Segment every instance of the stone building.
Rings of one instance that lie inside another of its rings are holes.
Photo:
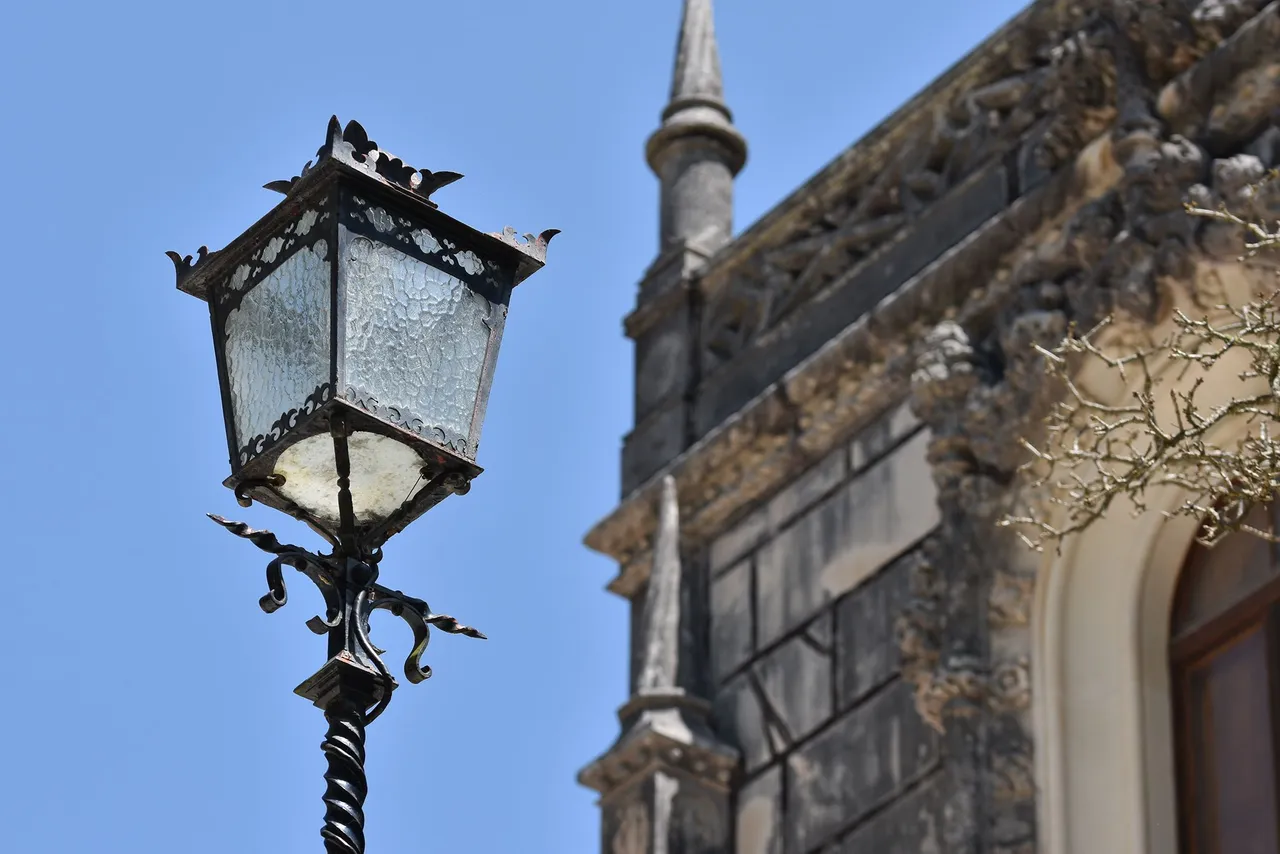
[[[1018,500],[1033,501],[1016,469],[1051,395],[1032,345],[1055,346],[1069,326],[1119,312],[1122,332],[1159,332],[1175,304],[1256,286],[1262,274],[1239,259],[1239,236],[1182,210],[1186,198],[1280,218],[1280,201],[1246,189],[1280,154],[1280,3],[1261,0],[1039,0],[749,228],[732,233],[733,182],[748,152],[724,99],[710,0],[685,0],[671,97],[646,153],[660,184],[660,253],[643,276],[625,329],[635,346],[635,427],[624,442],[622,502],[586,538],[621,567],[608,589],[632,602],[632,698],[620,711],[620,738],[580,775],[602,797],[601,851],[610,854],[873,854],[967,852],[1106,854],[1277,852],[1276,709],[1270,707],[1276,565],[1260,539],[1196,551],[1193,523],[1160,514],[1178,495],[1155,490],[1143,516],[1117,510],[1057,554],[1035,555],[994,523]],[[1080,376],[1095,393],[1119,401],[1132,391]]]

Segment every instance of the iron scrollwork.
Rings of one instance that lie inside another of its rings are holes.
[[[370,664],[390,687],[395,685],[395,679],[380,657],[384,651],[374,646],[369,636],[369,618],[374,610],[385,610],[405,620],[413,632],[414,645],[404,663],[404,675],[413,684],[429,679],[433,671],[420,660],[428,645],[430,626],[447,633],[487,640],[483,633],[451,616],[433,613],[426,602],[376,583],[379,573],[377,560],[359,560],[332,555],[319,555],[294,545],[282,544],[272,532],[254,529],[243,523],[208,514],[212,520],[233,534],[249,541],[260,549],[274,556],[266,568],[268,591],[258,602],[265,613],[273,613],[287,603],[288,596],[282,567],[290,566],[306,575],[320,590],[326,605],[326,616],[315,616],[307,621],[308,628],[319,636],[341,631],[342,649],[354,660]],[[365,720],[370,723],[385,709],[391,692],[387,690]]]
[[[327,759],[324,825],[321,832],[328,854],[363,854],[365,849],[363,805],[369,789],[364,768],[366,727],[386,709],[396,682],[370,638],[370,614],[379,609],[403,618],[413,631],[413,646],[404,662],[403,673],[410,683],[425,682],[433,673],[422,661],[433,627],[446,632],[485,640],[486,635],[448,615],[434,614],[426,602],[377,583],[379,550],[354,559],[336,549],[332,555],[319,555],[295,545],[281,543],[273,533],[209,513],[211,520],[272,556],[266,568],[267,591],[258,602],[264,613],[274,613],[289,601],[283,570],[287,565],[306,575],[321,592],[326,614],[313,616],[305,624],[314,633],[328,636],[330,660],[323,669],[300,687],[298,692],[322,707],[328,724],[322,750]]]

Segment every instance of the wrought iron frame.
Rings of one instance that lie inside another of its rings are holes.
[[[223,483],[237,493],[299,518],[316,528],[317,523],[269,485],[277,457],[294,443],[325,432],[333,416],[341,417],[356,429],[382,434],[417,450],[430,472],[424,479],[459,476],[471,481],[483,472],[474,462],[512,289],[545,265],[547,246],[558,231],[552,229],[520,239],[512,227],[488,234],[440,212],[430,195],[463,177],[455,173],[416,169],[380,148],[357,122],[342,123],[331,118],[323,147],[295,178],[266,185],[285,196],[274,208],[222,250],[211,252],[202,246],[194,256],[167,252],[174,265],[178,289],[208,302],[232,473]],[[365,237],[446,272],[490,305],[489,336],[471,417],[463,435],[436,424],[430,412],[412,412],[381,402],[367,390],[348,385],[343,371],[343,297],[339,280],[341,235]],[[235,423],[225,348],[225,327],[229,315],[251,291],[283,263],[322,240],[328,245],[330,348],[327,376],[304,400],[295,401],[258,435],[240,436]],[[411,501],[413,515],[401,521],[406,524],[450,494],[425,492]]]
[[[224,482],[246,508],[256,500],[304,521],[333,547],[328,555],[280,542],[273,533],[210,514],[212,520],[272,556],[266,568],[268,591],[259,602],[271,614],[288,602],[283,567],[294,567],[316,584],[325,600],[325,614],[306,621],[311,631],[328,637],[328,661],[294,691],[322,709],[329,724],[322,748],[327,758],[324,839],[329,854],[364,854],[365,727],[384,712],[397,683],[368,635],[371,613],[383,609],[407,621],[415,639],[402,671],[411,684],[425,681],[432,673],[422,660],[432,629],[482,639],[485,635],[449,616],[432,613],[427,603],[377,583],[384,542],[449,495],[464,494],[481,471],[474,460],[511,290],[545,265],[547,248],[557,229],[519,237],[513,228],[485,234],[439,211],[432,194],[463,176],[414,168],[378,147],[356,121],[343,126],[332,117],[323,146],[295,178],[265,185],[286,198],[223,249],[212,253],[202,245],[194,257],[170,251],[179,290],[208,302],[232,473]],[[430,425],[429,413],[411,413],[387,406],[344,381],[339,270],[342,235],[349,233],[379,241],[450,273],[490,303],[489,340],[466,437]],[[333,254],[329,259],[330,346],[328,378],[257,436],[238,436],[224,347],[226,318],[252,288],[298,252],[315,246],[324,239]],[[421,488],[384,521],[358,526],[351,493],[348,437],[357,431],[378,433],[413,448],[421,457]],[[314,519],[282,494],[285,478],[274,470],[279,455],[291,444],[328,434],[332,438],[337,471],[338,523]]]
[[[378,583],[382,543],[391,536],[393,524],[386,524],[370,536],[356,525],[351,491],[347,425],[340,416],[330,418],[338,476],[339,525],[331,554],[320,555],[295,545],[281,543],[273,533],[209,513],[211,520],[273,556],[265,568],[268,591],[258,602],[263,611],[271,614],[288,603],[283,567],[291,566],[311,580],[322,594],[327,612],[310,618],[305,625],[313,632],[328,637],[328,659],[324,666],[294,690],[323,710],[328,726],[322,748],[327,760],[324,825],[321,832],[328,854],[364,854],[364,804],[368,789],[364,767],[366,726],[382,714],[398,684],[371,639],[369,622],[373,611],[384,610],[404,619],[413,632],[413,645],[402,667],[406,680],[416,684],[430,678],[432,671],[422,660],[433,626],[447,633],[483,639],[487,636],[450,616],[433,613],[426,602]],[[460,476],[442,475],[440,487],[465,493],[468,482]],[[241,493],[241,504],[248,505],[253,502]]]

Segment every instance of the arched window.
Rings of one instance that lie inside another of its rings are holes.
[[[1280,854],[1280,752],[1280,589],[1280,548],[1252,534],[1234,534],[1210,550],[1198,545],[1190,551],[1175,596],[1170,636],[1170,660],[1177,744],[1181,854]],[[1279,530],[1273,508],[1256,510],[1249,522],[1260,529]]]

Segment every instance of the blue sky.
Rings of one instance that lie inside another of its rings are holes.
[[[314,545],[308,532],[260,507],[242,511],[221,484],[227,462],[205,307],[175,290],[167,249],[220,248],[276,201],[260,184],[293,175],[322,142],[327,117],[358,118],[382,145],[415,165],[468,176],[435,196],[447,212],[481,228],[560,229],[547,269],[516,291],[479,458],[487,470],[468,496],[447,502],[389,544],[383,579],[488,632],[488,643],[436,634],[426,657],[436,677],[402,689],[369,734],[368,850],[546,854],[598,851],[596,806],[573,776],[617,735],[614,710],[626,696],[626,609],[602,589],[614,566],[580,546],[581,534],[616,503],[619,441],[630,425],[631,352],[619,326],[656,246],[656,185],[641,156],[666,96],[680,1],[613,3],[583,0],[283,4],[226,0],[220,4],[26,3],[10,8],[0,32],[0,152],[7,179],[0,221],[6,263],[0,341],[6,396],[1,504],[8,533],[0,730],[5,736],[0,812],[7,852],[31,852],[318,852],[324,719],[290,690],[324,661],[323,643],[302,625],[319,601],[296,577],[289,606],[268,617],[259,610],[264,560],[203,518],[215,511]],[[844,0],[721,0],[717,13],[728,100],[753,150],[736,195],[741,230],[1017,11],[1018,0],[865,2]],[[408,644],[408,629],[389,618],[374,621],[375,640],[395,652]]]

